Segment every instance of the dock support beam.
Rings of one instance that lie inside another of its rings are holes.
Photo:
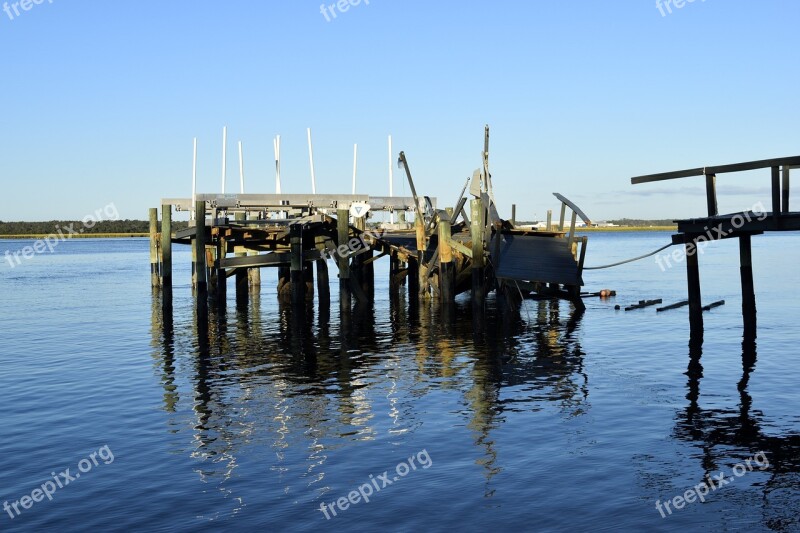
[[[162,286],[166,291],[172,288],[172,243],[171,235],[172,231],[171,224],[172,205],[162,205],[162,229],[161,236],[162,258],[161,272]]]
[[[301,224],[292,224],[290,227],[290,245],[291,255],[290,278],[293,309],[301,309],[304,307],[305,295],[305,282],[303,268],[303,243],[302,234],[303,228]]]
[[[337,253],[337,257],[339,273],[339,281],[340,311],[349,313],[351,309],[351,294],[349,285],[350,271],[349,258],[347,254]],[[337,209],[337,237],[338,246],[346,245],[349,239],[349,211],[346,209]]]
[[[692,337],[697,338],[703,336],[703,321],[701,297],[701,291],[697,242],[695,237],[691,236],[690,240],[685,245],[687,271],[688,293],[690,321],[690,329]]]
[[[235,275],[236,296],[237,306],[246,306],[248,301],[249,291],[249,279],[248,269],[244,268],[236,268]],[[242,213],[237,212],[234,217],[235,221],[240,222],[245,221],[246,217],[245,213],[241,212]],[[239,252],[234,255],[240,257],[246,256],[247,252]]]
[[[472,298],[473,310],[483,313],[485,296],[484,287],[485,272],[484,257],[484,244],[483,240],[485,223],[484,218],[485,212],[481,199],[474,199],[470,202],[471,218],[471,223],[470,227],[472,247],[472,268],[471,272],[472,278]]]
[[[426,240],[424,222],[418,211],[418,213],[415,219],[415,224],[417,247],[418,290],[420,296],[424,295],[428,293],[427,286],[428,270],[424,265],[424,258],[426,246]]]
[[[316,247],[320,252],[322,258],[316,261],[317,283],[317,289],[320,307],[328,307],[330,304],[330,288],[328,264],[326,259],[325,236],[316,236],[315,240]]]
[[[746,234],[739,237],[740,259],[740,267],[742,291],[742,311],[745,336],[754,338],[756,333],[757,323],[757,315],[755,294],[753,278],[753,273],[751,247],[751,235]]]
[[[453,255],[450,242],[451,234],[451,221],[450,214],[446,211],[439,211],[438,233],[439,261],[439,285],[441,301],[442,305],[449,305],[454,303],[455,297],[455,267],[453,261]]]
[[[195,238],[193,244],[193,249],[196,260],[194,278],[198,301],[207,298],[207,289],[206,248],[205,221],[205,201],[196,201],[194,206],[195,210]]]
[[[158,208],[149,208],[149,224],[150,246],[151,283],[152,288],[158,288],[160,285],[160,275],[158,251]]]
[[[260,268],[249,268],[248,271],[248,277],[249,285],[250,289],[256,292],[260,292],[261,282],[261,272]],[[249,218],[252,220],[258,220],[258,215],[254,215]],[[258,255],[258,252],[253,251],[247,255]]]

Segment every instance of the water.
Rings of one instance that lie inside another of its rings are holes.
[[[518,316],[498,315],[491,298],[485,332],[474,328],[462,295],[455,323],[443,322],[437,311],[388,300],[386,261],[378,262],[375,310],[356,313],[350,327],[340,327],[335,289],[329,320],[314,310],[305,339],[293,337],[288,313],[276,300],[274,271],[264,270],[262,295],[237,311],[231,289],[228,309],[211,313],[208,334],[198,335],[189,280],[190,256],[185,248],[176,251],[173,317],[162,317],[160,300],[150,293],[147,239],[71,240],[14,268],[1,266],[2,321],[0,447],[0,502],[14,503],[68,469],[75,480],[25,509],[0,511],[0,530],[230,530],[483,531],[499,527],[530,531],[638,530],[755,531],[800,531],[800,357],[796,324],[800,250],[791,236],[769,235],[752,239],[760,326],[757,345],[742,344],[737,243],[713,243],[700,258],[705,302],[725,299],[727,304],[706,314],[705,344],[689,349],[687,308],[658,314],[652,309],[621,313],[612,306],[656,297],[672,303],[685,298],[684,264],[662,271],[652,258],[627,266],[585,273],[588,290],[616,289],[615,300],[590,299],[582,317],[567,303],[526,301]],[[669,241],[667,233],[591,233],[586,265],[606,264],[655,249]],[[663,518],[656,507],[721,472],[736,480]],[[31,241],[0,241],[0,254],[27,246]],[[374,481],[369,503],[349,493]],[[749,459],[753,470],[735,478],[731,468]]]

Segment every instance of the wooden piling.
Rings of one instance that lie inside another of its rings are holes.
[[[374,262],[369,260],[373,257],[373,252],[369,243],[368,244],[362,232],[361,238],[362,246],[367,250],[360,252],[357,259],[358,265],[358,280],[361,286],[361,290],[369,302],[374,301]],[[364,233],[366,230],[366,216],[355,218],[356,227]]]
[[[236,300],[238,305],[246,305],[249,293],[249,282],[248,269],[245,268],[237,267],[235,273]],[[242,222],[246,220],[246,216],[244,212],[236,212],[233,219],[238,222]],[[245,252],[236,252],[235,257],[243,257],[248,254]]]
[[[782,196],[781,209],[782,207],[782,213],[790,213],[790,202],[789,204],[790,196],[790,166],[784,165],[782,169],[782,180],[781,184]]]
[[[346,249],[346,245],[349,239],[349,211],[346,209],[337,209],[337,241],[338,243],[337,258],[339,273],[339,286],[340,310],[349,312],[351,308],[351,293],[349,285],[350,272],[349,255],[341,251]]]
[[[512,204],[511,218],[510,222],[511,221],[512,226],[516,226],[516,204]]]
[[[302,236],[303,228],[301,224],[292,224],[290,227],[290,245],[291,257],[290,276],[292,300],[293,307],[302,309],[304,307],[305,293],[305,283],[303,269],[303,240]]]
[[[317,236],[315,239],[316,248],[321,254],[322,258],[316,261],[317,283],[317,291],[319,299],[319,305],[326,307],[330,305],[330,286],[328,265],[326,257],[325,238],[324,236]]]
[[[161,286],[166,289],[172,289],[172,241],[171,236],[172,230],[171,223],[172,205],[162,205],[162,220],[161,243],[162,253],[161,276]]]
[[[158,208],[149,208],[149,225],[150,247],[151,282],[151,286],[154,288],[158,288],[160,284],[159,256],[158,251]]]
[[[470,227],[472,246],[472,298],[473,308],[482,312],[484,304],[484,298],[485,294],[484,285],[485,274],[484,255],[484,244],[483,240],[485,221],[484,222],[485,211],[484,207],[480,199],[473,199],[470,203],[470,207],[471,223]]]
[[[420,296],[424,295],[428,293],[427,286],[428,270],[424,265],[424,258],[426,246],[426,240],[424,222],[418,211],[415,221],[417,251],[418,275],[418,291]]]
[[[552,229],[552,210],[548,210],[547,212],[546,227],[546,231],[551,231]]]
[[[685,243],[689,308],[690,320],[690,329],[693,337],[702,336],[703,330],[703,322],[701,296],[701,290],[697,244],[694,236],[689,241]]]
[[[282,265],[278,267],[278,283],[277,288],[278,294],[280,298],[289,298],[291,295],[291,284],[290,267],[288,266]]]
[[[227,275],[226,270],[222,265],[227,255],[227,251],[228,245],[227,240],[224,236],[219,235],[216,249],[215,266],[217,284],[216,291],[217,304],[219,308],[225,308],[227,301]]]
[[[401,285],[399,277],[400,266],[400,262],[395,253],[390,252],[389,257],[390,258],[389,265],[389,289],[392,296],[396,295],[399,291],[400,285]]]
[[[754,336],[757,328],[757,314],[753,275],[751,244],[751,234],[744,234],[739,237],[740,259],[740,271],[742,291],[742,311],[745,333]]]
[[[455,267],[453,261],[453,257],[452,248],[450,243],[451,235],[451,221],[450,214],[446,211],[439,211],[438,233],[439,261],[439,289],[442,304],[446,305],[454,303],[455,297]]]
[[[193,244],[194,255],[196,258],[195,272],[193,277],[198,296],[198,299],[205,298],[207,293],[206,245],[205,222],[205,201],[196,201],[194,206],[195,210],[195,238]]]
[[[248,271],[248,280],[250,289],[255,292],[260,292],[261,282],[261,268],[249,268]],[[251,215],[250,220],[258,220],[258,214],[254,215]],[[252,251],[247,255],[258,255],[258,251]]]

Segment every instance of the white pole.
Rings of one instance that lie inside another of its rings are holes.
[[[223,129],[223,140],[222,163],[222,194],[226,193],[225,192],[226,176],[226,156],[227,134],[227,129],[226,125]]]
[[[353,169],[352,190],[352,194],[355,195],[356,193],[356,187],[357,165],[357,144],[354,144],[354,154]]]
[[[192,220],[196,219],[195,218],[195,210],[194,208],[196,200],[196,189],[197,167],[197,140],[196,136],[193,140],[193,155],[192,178],[192,206],[190,210]]]
[[[311,132],[311,128],[307,128],[307,132],[309,152],[310,167],[312,187],[312,194],[316,194],[315,173],[314,169],[313,152]]]
[[[240,185],[240,191],[243,195],[244,191],[244,178],[243,155],[243,148],[242,141],[238,141],[239,163]]]
[[[275,155],[276,177],[276,194],[281,194],[281,187],[280,164],[280,135],[277,135],[273,142],[274,151]]]

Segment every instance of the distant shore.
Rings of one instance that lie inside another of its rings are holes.
[[[88,234],[81,234],[68,236],[67,239],[77,239],[100,238],[130,238],[149,237],[149,233],[90,233]],[[54,234],[20,234],[18,235],[0,235],[0,240],[5,239],[42,239]]]
[[[584,227],[576,228],[576,232],[582,233],[603,232],[645,232],[668,231],[677,231],[677,226],[614,226],[610,227]],[[74,235],[67,238],[75,238],[85,239],[94,238],[138,238],[149,237],[149,233],[93,233]],[[5,239],[11,240],[38,239],[42,239],[47,237],[51,234],[16,234],[14,235],[0,235],[0,240]]]

